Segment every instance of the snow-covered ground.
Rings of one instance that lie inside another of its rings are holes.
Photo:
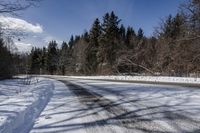
[[[168,83],[168,84],[172,83],[172,84],[176,83],[192,85],[200,85],[200,78],[188,77],[176,77],[160,76],[62,76],[62,77],[78,79],[82,79],[97,80],[108,80],[125,81],[141,82],[158,83]],[[47,75],[45,76],[50,77],[59,77],[61,76],[51,75],[52,76]]]
[[[28,85],[24,85],[24,80],[22,79],[17,79],[0,81],[0,132],[3,133],[24,133],[28,131],[29,131],[33,124],[35,119],[40,113],[46,105],[51,96],[54,88],[53,84],[49,80],[45,80],[41,78],[37,80],[38,81],[34,80]]]
[[[200,88],[192,88],[164,85],[157,85],[129,83],[109,82],[90,80],[72,79],[68,79],[72,83],[87,89],[90,92],[96,95],[99,95],[110,101],[110,106],[115,107],[118,111],[121,108],[123,108],[121,112],[120,111],[116,113],[114,111],[115,116],[108,119],[106,119],[109,124],[114,125],[120,124],[122,122],[127,129],[132,129],[132,132],[144,132],[146,133],[151,132],[183,133],[188,132],[186,133],[200,132]],[[112,120],[116,118],[114,122]]]
[[[121,82],[117,82],[98,80],[94,80],[96,77],[78,77],[56,76],[50,76],[56,79],[39,78],[38,82],[34,81],[29,85],[24,85],[21,79],[0,81],[0,133],[25,133],[29,132],[34,133],[94,133],[111,133],[115,132],[124,133],[146,133],[150,132],[169,133],[186,133],[200,132],[200,89],[193,87],[185,87],[169,85],[161,85]],[[188,82],[197,84],[197,82],[187,79]],[[96,78],[99,79],[105,79],[105,76]],[[109,80],[116,80],[113,77]],[[184,82],[182,80],[178,82]]]
[[[50,101],[44,110],[36,121],[33,129],[29,132],[34,133],[109,133],[111,132],[128,133],[127,129],[124,127],[120,127],[116,125],[106,125],[107,124],[100,121],[104,121],[103,120],[108,118],[108,117],[103,109],[104,108],[99,107],[91,108],[81,103],[75,94],[71,90],[71,86],[67,86],[63,83],[58,81],[54,81],[55,88],[53,97],[52,97]],[[101,126],[100,122],[107,126]],[[128,132],[132,131],[134,130],[128,130],[130,131]]]

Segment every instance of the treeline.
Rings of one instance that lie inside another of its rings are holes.
[[[120,19],[116,16],[114,12],[106,13],[103,17],[103,22],[101,23],[98,18],[94,22],[89,32],[86,32],[79,36],[71,36],[69,43],[64,42],[59,50],[58,45],[55,40],[50,42],[48,48],[33,48],[30,55],[30,65],[31,73],[52,74],[75,74],[79,75],[81,74],[85,75],[108,74],[112,74],[137,71],[138,73],[140,68],[133,66],[130,71],[127,67],[132,65],[124,64],[122,65],[120,61],[122,56],[127,53],[131,50],[139,51],[140,47],[145,44],[148,39],[145,37],[142,29],[139,29],[136,33],[132,27],[125,28],[122,24],[120,26]]]
[[[19,31],[18,30],[14,31],[4,28],[2,28],[2,24],[0,24],[0,79],[11,78],[13,75],[26,72],[26,70],[21,70],[24,69],[25,69],[26,64],[27,64],[25,60],[28,56],[26,55],[20,55],[14,52],[16,48],[12,39],[12,37],[18,37],[16,36],[21,35],[23,34]],[[17,15],[18,12],[21,11],[25,10],[36,5],[39,1],[40,0],[26,0],[22,2],[23,1],[15,0],[10,1],[6,0],[1,0],[0,3],[0,15]]]
[[[79,75],[98,75],[121,74],[135,75],[138,74],[159,75],[182,76],[191,76],[188,74],[198,75],[200,71],[200,0],[189,0],[188,2],[181,4],[179,11],[175,16],[170,15],[164,19],[156,29],[152,37],[145,37],[142,29],[136,30],[130,26],[126,27],[122,24],[121,20],[114,12],[106,13],[101,21],[97,17],[89,31],[85,31],[82,35],[71,36],[69,42],[63,42],[63,43],[60,49],[56,41],[51,41],[47,48],[33,48],[30,54],[21,56],[19,56],[18,61],[15,65],[17,69],[18,73],[45,74]]]
[[[14,52],[16,48],[14,47],[14,43],[12,39],[9,37],[7,37],[3,36],[3,32],[1,32],[0,35],[0,79],[12,78],[13,75],[21,73],[26,73],[26,64],[28,64],[27,60],[28,56],[27,54],[23,55],[20,55]]]
[[[1,38],[0,39],[0,79],[5,78],[9,78],[11,77],[13,72],[12,69],[12,60],[13,60],[11,52],[9,51],[5,44],[4,40]]]
[[[126,27],[122,24],[120,19],[116,16],[114,12],[106,13],[103,18],[101,23],[97,17],[90,30],[79,36],[72,36],[69,42],[63,42],[62,47],[59,49],[56,41],[50,42],[48,48],[34,48],[30,55],[31,59],[30,64],[31,73],[51,74],[78,75],[120,74],[140,74],[142,73],[154,75],[163,75],[186,76],[189,74],[198,74],[200,71],[200,0],[192,0],[187,3],[182,4],[179,12],[174,16],[170,15],[164,19],[160,25],[155,30],[155,35],[151,37],[145,37],[142,28],[136,31],[131,27]]]

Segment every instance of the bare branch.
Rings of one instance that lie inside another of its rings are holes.
[[[29,8],[33,6],[36,6],[36,3],[42,1],[40,0],[0,0],[0,14],[11,14],[13,15],[14,14],[15,16],[16,12],[17,12],[28,9]]]

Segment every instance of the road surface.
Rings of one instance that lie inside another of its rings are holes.
[[[55,88],[53,96],[46,107],[35,122],[33,129],[29,132],[34,133],[48,133],[52,132],[59,133],[63,132],[76,133],[80,132],[87,133],[154,133],[200,133],[200,88],[194,88],[163,85],[156,85],[119,82],[74,79],[64,78],[57,78],[58,81],[54,82]]]

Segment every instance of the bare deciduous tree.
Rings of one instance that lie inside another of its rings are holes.
[[[0,0],[0,14],[15,14],[15,16],[17,12],[20,11],[28,9],[29,7],[36,6],[36,3],[42,0]]]

